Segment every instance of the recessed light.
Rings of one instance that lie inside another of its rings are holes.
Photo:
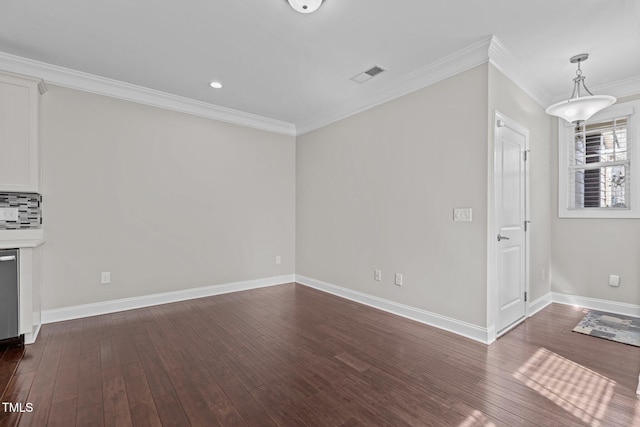
[[[213,81],[209,84],[211,88],[218,89],[219,89],[223,87],[222,83],[221,83],[217,81]]]

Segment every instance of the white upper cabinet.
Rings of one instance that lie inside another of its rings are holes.
[[[4,74],[0,74],[0,191],[21,192],[40,192],[39,159],[39,130],[40,96],[39,87],[44,90],[44,84],[39,80]]]

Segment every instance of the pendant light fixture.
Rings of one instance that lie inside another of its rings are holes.
[[[292,8],[298,12],[303,13],[310,13],[316,11],[321,5],[323,0],[288,0],[288,2]]]
[[[587,60],[589,55],[585,53],[574,56],[570,58],[570,63],[577,63],[576,77],[573,79],[574,85],[573,91],[570,99],[552,105],[545,110],[547,114],[560,117],[568,122],[578,124],[587,120],[596,113],[610,106],[616,102],[616,97],[605,95],[594,95],[589,91],[584,82],[585,78],[582,74],[580,63]]]

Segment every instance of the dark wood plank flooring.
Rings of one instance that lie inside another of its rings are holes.
[[[14,374],[20,361],[24,355],[25,347],[13,347],[3,346],[0,350],[0,402],[4,401],[2,399],[7,389],[8,385]]]
[[[21,413],[0,411],[0,425],[5,426],[272,426],[465,426],[640,426],[640,400],[635,393],[640,367],[640,349],[571,332],[583,315],[583,310],[553,304],[489,346],[296,284],[289,284],[118,313],[45,325],[36,343],[28,346],[4,394],[3,402],[31,403],[34,411]],[[16,360],[17,353],[0,359],[0,378]]]

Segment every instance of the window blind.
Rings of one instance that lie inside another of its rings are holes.
[[[629,202],[631,167],[627,141],[627,136],[629,117],[620,117],[615,119],[592,123],[584,122],[574,128],[573,145],[569,144],[568,151],[569,166],[568,173],[569,209],[601,208],[614,209],[622,209],[629,208]]]

